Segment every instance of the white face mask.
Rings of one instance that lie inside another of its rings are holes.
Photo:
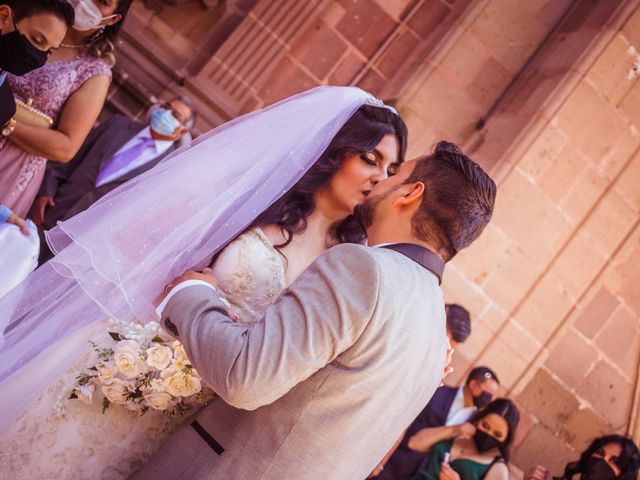
[[[102,17],[102,13],[92,0],[69,0],[74,9],[75,13],[74,29],[80,31],[86,31],[98,28],[103,20],[115,17],[117,14],[106,17]]]

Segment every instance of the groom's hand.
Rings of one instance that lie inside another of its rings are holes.
[[[211,269],[207,267],[201,272],[190,270],[188,270],[165,286],[163,293],[158,298],[155,303],[156,305],[160,304],[173,289],[177,285],[188,280],[199,280],[208,283],[217,289],[218,284],[216,278],[214,277]]]

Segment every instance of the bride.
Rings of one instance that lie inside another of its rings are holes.
[[[99,406],[68,400],[65,417],[54,416],[53,407],[63,386],[63,373],[86,368],[90,339],[100,344],[106,337],[105,313],[121,319],[152,318],[153,300],[168,281],[186,269],[209,264],[214,253],[213,270],[234,314],[243,322],[257,321],[266,307],[321,253],[336,243],[364,241],[363,235],[352,214],[377,182],[393,174],[406,153],[406,127],[397,113],[361,90],[350,87],[319,87],[224,125],[181,150],[144,175],[108,195],[90,209],[48,232],[48,241],[58,255],[0,302],[0,324],[2,328],[0,388],[12,398],[1,399],[0,478],[123,478],[133,471],[155,450],[179,420],[153,411],[143,416],[121,408],[109,408],[103,416]]]

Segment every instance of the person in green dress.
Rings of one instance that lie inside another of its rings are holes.
[[[519,412],[515,404],[510,399],[498,398],[479,411],[466,424],[421,429],[409,440],[408,445],[411,449],[429,454],[424,463],[413,480],[508,480],[509,474],[507,464],[509,452],[519,420]]]

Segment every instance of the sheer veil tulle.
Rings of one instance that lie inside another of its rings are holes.
[[[99,321],[109,316],[123,319],[154,318],[153,302],[166,284],[187,269],[203,267],[217,251],[246,228],[261,212],[295,184],[323,152],[343,124],[363,104],[383,105],[368,93],[353,87],[318,87],[256,112],[238,118],[219,127],[168,157],[154,168],[103,197],[88,210],[58,225],[47,233],[47,239],[56,256],[0,301],[0,392],[0,430],[5,428],[34,398],[59,377],[89,348],[86,341]],[[60,349],[55,363],[36,367],[39,354],[46,349]],[[59,340],[79,337],[84,348],[72,348]]]

